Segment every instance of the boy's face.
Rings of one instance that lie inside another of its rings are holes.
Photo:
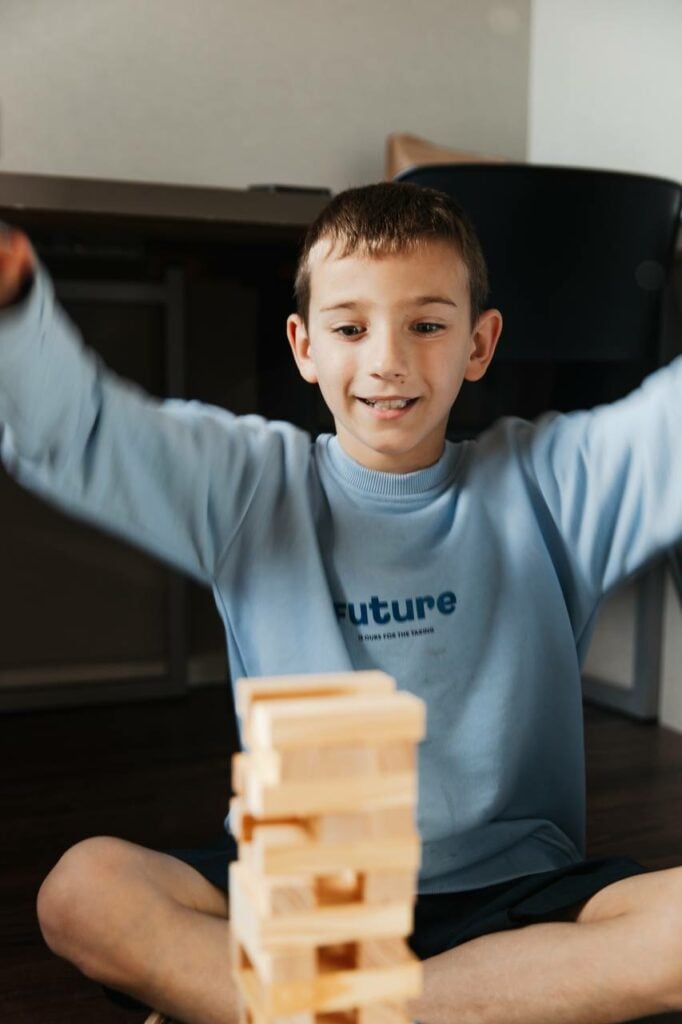
[[[495,310],[486,310],[471,329],[467,270],[455,248],[445,241],[428,242],[417,251],[380,257],[355,254],[340,259],[323,239],[310,254],[311,296],[307,327],[296,313],[288,318],[288,338],[300,372],[306,381],[318,384],[335,421],[338,439],[345,452],[368,469],[404,473],[433,465],[442,454],[449,413],[464,379],[476,380],[483,376],[492,357],[501,328],[501,315]]]

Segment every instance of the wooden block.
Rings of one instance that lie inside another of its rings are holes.
[[[255,702],[251,711],[249,727],[249,742],[252,747],[281,749],[305,747],[323,747],[332,744],[355,743],[376,743],[405,740],[420,741],[425,733],[425,704],[411,693],[400,691],[392,693],[367,696],[311,697],[305,700],[279,700]]]
[[[315,1024],[315,1016],[313,1011],[305,1010],[293,1013],[281,1014],[276,1015],[271,1012],[265,998],[268,989],[263,986],[254,970],[243,970],[236,973],[235,978],[239,995],[241,999],[248,1009],[251,1024]]]
[[[318,972],[318,966],[315,948],[308,948],[294,951],[272,952],[264,951],[261,958],[261,977],[270,984],[275,984],[281,982],[310,981],[315,978]]]
[[[415,821],[416,813],[415,803],[410,800],[401,805],[374,809],[371,813],[359,812],[332,814],[326,813],[310,817],[307,825],[312,839],[322,844],[372,839],[382,840],[414,837],[416,829]]]
[[[290,965],[292,954],[290,950],[282,949],[274,952],[264,950],[259,931],[259,920],[250,894],[244,889],[233,862],[229,867],[231,963],[233,976],[237,978],[244,971],[253,971],[265,986],[277,981],[288,980],[286,969]],[[300,949],[293,952],[298,972],[304,979],[316,974],[316,959],[314,950]],[[249,1007],[252,1014],[257,1016],[261,1009],[250,1000]],[[301,970],[298,955],[302,954],[305,961]],[[242,998],[247,999],[247,993],[242,992]]]
[[[294,981],[312,980],[319,971],[317,952],[313,948],[294,951],[285,951],[273,953],[258,950],[258,961],[255,965],[241,941],[237,931],[231,926],[230,931],[230,955],[233,972],[241,970],[256,970],[263,984]]]
[[[357,952],[358,944],[354,942],[322,946],[317,948],[317,974],[332,973],[342,971],[353,970],[357,968]]]
[[[357,1020],[357,1009],[350,1009],[352,1010],[338,1011],[327,1013],[319,1013],[315,1015],[315,1024],[356,1024]]]
[[[363,876],[359,873],[350,869],[346,869],[329,875],[316,876],[315,883],[316,906],[338,905],[344,903],[359,902],[363,900]]]
[[[250,844],[253,837],[254,831],[265,828],[270,830],[270,834],[279,837],[280,842],[299,836],[304,839],[310,838],[307,822],[293,816],[266,819],[254,816],[246,809],[244,797],[236,796],[230,799],[229,810],[229,823],[230,831],[240,844]]]
[[[230,830],[238,841],[239,859],[252,859],[253,838],[255,833],[259,850],[278,847],[345,844],[359,842],[366,846],[367,842],[374,839],[384,844],[391,840],[406,840],[411,850],[418,833],[414,824],[415,810],[412,804],[387,808],[379,808],[372,813],[328,814],[311,816],[305,820],[290,819],[266,821],[246,813],[242,797],[233,797],[230,803]],[[403,849],[399,863],[387,862],[395,869],[413,866],[412,858],[405,862]],[[290,862],[282,871],[289,874],[297,872]],[[325,870],[330,873],[343,868],[332,865]],[[347,866],[356,870],[360,865],[355,861]],[[371,857],[368,868],[376,864],[376,857]],[[318,873],[326,873],[323,865]]]
[[[393,1003],[375,1003],[358,1008],[357,1017],[357,1024],[412,1024],[411,1017],[404,1004]]]
[[[288,782],[308,781],[312,778],[332,781],[353,776],[379,773],[379,759],[376,748],[368,745],[344,744],[325,748],[307,747],[286,750],[254,749],[249,756],[253,770],[262,782],[269,785],[276,785]]]
[[[310,841],[310,834],[305,822],[278,822],[256,821],[253,826],[252,833],[252,843],[254,847],[273,849],[280,847],[303,845]],[[291,870],[285,870],[280,873],[287,874],[295,873],[295,867]]]
[[[229,869],[230,909],[232,925],[238,938],[257,967],[261,951],[277,952],[349,942],[408,935],[412,930],[412,905],[407,903],[383,904],[372,905],[360,902],[293,912],[270,918],[261,916],[259,910],[258,877],[249,872],[247,866],[233,861]]]
[[[243,751],[232,754],[231,767],[231,781],[233,791],[238,795],[243,793],[245,789],[245,775],[248,763],[247,754]]]
[[[237,845],[238,853],[238,859],[253,870],[257,870],[256,861],[253,850],[253,842],[240,841]]]
[[[421,854],[419,837],[416,831],[404,838],[383,840],[377,839],[359,840],[346,843],[322,844],[310,840],[308,836],[293,838],[289,841],[272,842],[261,827],[254,831],[253,843],[247,844],[246,857],[253,870],[264,875],[293,874],[330,874],[347,868],[362,871],[380,871],[388,862],[397,868],[417,870]]]
[[[414,871],[397,871],[391,869],[365,873],[362,879],[362,899],[368,903],[381,903],[388,902],[413,901],[415,897],[416,883],[416,876]]]
[[[245,995],[250,1007],[255,1007],[257,1012],[272,1018],[289,1017],[299,1012],[310,1010],[319,1013],[356,1008],[363,1005],[414,997],[421,992],[422,963],[417,962],[369,970],[363,969],[354,969],[318,974],[312,981],[288,982],[267,986],[262,984],[255,971],[239,971],[237,977],[238,986]]]
[[[413,740],[383,743],[376,747],[378,772],[417,772],[417,747]]]
[[[319,780],[315,773],[308,782],[288,782],[277,785],[269,785],[253,774],[248,777],[244,801],[246,810],[255,817],[265,818],[305,817],[327,813],[352,812],[361,805],[367,813],[388,807],[403,806],[407,803],[417,804],[417,775],[413,772],[369,775],[331,781]]]
[[[266,917],[275,917],[306,910],[312,910],[317,906],[316,891],[316,883],[313,875],[279,875],[275,876],[261,876],[254,891],[257,895],[257,906],[259,915]]]
[[[374,744],[342,744],[325,747],[307,747],[281,750],[256,748],[247,755],[240,755],[240,793],[244,793],[245,778],[244,769],[255,772],[262,782],[269,785],[291,782],[307,781],[314,777],[319,781],[323,779],[331,781],[356,776],[403,772],[416,772],[416,744],[412,741],[389,742]]]
[[[318,967],[316,951],[312,948],[293,951],[283,951],[277,952],[259,951],[256,964],[251,962],[240,969],[255,969],[260,979],[264,985],[270,985],[282,982],[309,981],[315,978],[318,972]]]
[[[396,688],[395,679],[381,671],[370,670],[341,673],[330,673],[287,675],[268,677],[249,677],[237,679],[235,684],[236,696],[236,711],[241,719],[246,720],[253,704],[258,700],[291,699],[321,695],[340,696],[347,694],[367,694],[371,693],[384,694],[394,692]]]
[[[259,936],[264,947],[274,950],[290,947],[295,948],[315,946],[338,942],[350,942],[359,937],[366,938],[387,937],[396,934],[406,936],[412,931],[412,908],[403,904],[369,906],[361,903],[327,907],[311,911],[260,921]]]
[[[368,940],[357,943],[356,956],[357,967],[365,968],[379,968],[417,962],[419,962],[403,938],[392,937],[382,939]]]
[[[230,799],[229,808],[229,826],[231,834],[240,842],[251,842],[254,819],[245,809],[243,796],[235,796]]]
[[[252,964],[240,939],[234,924],[231,920],[228,925],[228,940],[230,959],[230,964],[232,971],[251,968]]]
[[[247,1007],[252,1024],[275,1024],[274,1016],[269,1010],[265,998],[265,993],[269,991],[263,984],[254,970],[241,970],[236,973],[235,978],[239,995]],[[291,1014],[278,1014],[276,1018],[276,1024],[315,1024],[315,1015],[310,1009]]]

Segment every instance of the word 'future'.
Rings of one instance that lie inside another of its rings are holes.
[[[382,600],[376,595],[371,597],[368,602],[335,602],[334,606],[338,620],[347,618],[353,625],[369,625],[369,611],[376,624],[384,625],[392,621],[399,622],[406,622],[425,619],[427,609],[435,609],[443,615],[451,615],[456,609],[456,596],[452,591],[442,592],[437,598],[428,595],[400,600]]]

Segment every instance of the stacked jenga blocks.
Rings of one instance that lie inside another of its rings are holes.
[[[240,679],[236,691],[244,751],[234,756],[230,825],[238,843],[239,859],[230,865],[231,962],[241,1000],[241,1024],[408,1024],[406,1001],[421,992],[421,965],[404,940],[411,933],[420,844],[415,822],[417,793],[416,746],[425,731],[425,704],[410,693],[398,691],[391,676],[374,672]]]

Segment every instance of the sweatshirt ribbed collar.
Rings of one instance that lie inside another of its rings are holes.
[[[335,435],[324,435],[318,439],[318,444],[322,449],[323,456],[328,463],[333,474],[345,485],[370,496],[394,498],[418,496],[442,487],[447,482],[453,478],[457,456],[457,446],[447,441],[442,455],[436,463],[428,467],[407,473],[395,473],[373,470],[365,467],[353,459],[344,451]]]

